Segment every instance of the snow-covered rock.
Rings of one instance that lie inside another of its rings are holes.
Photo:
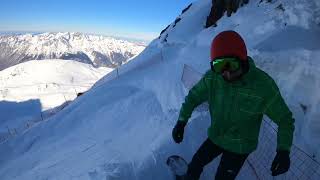
[[[139,54],[145,47],[144,45],[114,38],[94,35],[88,35],[80,33],[68,33],[52,33],[34,34],[12,35],[6,35],[0,36],[0,70],[1,70],[19,63],[31,60],[56,59],[74,60],[99,67],[103,66],[113,68],[128,62],[131,58]]]

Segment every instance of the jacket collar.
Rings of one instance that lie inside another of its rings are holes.
[[[239,80],[232,83],[231,82],[232,86],[237,86],[242,87],[247,85],[252,82],[251,81],[251,80],[254,76],[254,72],[256,68],[256,66],[252,58],[248,56],[249,68],[248,72],[242,76]]]
[[[253,72],[256,68],[256,66],[252,58],[248,56],[249,68],[249,69],[247,73],[243,75],[241,79],[247,79],[252,76]]]

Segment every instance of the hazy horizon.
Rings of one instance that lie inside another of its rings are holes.
[[[122,1],[110,0],[106,1],[98,0],[87,1],[81,0],[68,0],[70,1],[57,0],[53,2],[38,0],[14,0],[2,2],[0,9],[0,32],[79,32],[87,34],[95,34],[107,36],[126,38],[149,41],[156,38],[159,34],[166,26],[174,21],[176,17],[180,14],[182,9],[192,2],[191,0],[177,1],[164,0],[160,2],[145,0],[134,1],[126,0]]]
[[[124,40],[132,42],[144,43],[144,45],[146,45],[152,41],[153,39],[148,40],[144,39],[132,38],[128,37],[124,37],[113,35],[109,35],[93,33],[79,32],[73,31],[75,32],[69,31],[62,31],[58,32],[52,31],[43,32],[25,31],[1,31],[0,29],[0,36],[3,35],[20,35],[29,34],[36,35],[46,33],[80,33],[88,35],[100,36],[113,38],[117,39]]]

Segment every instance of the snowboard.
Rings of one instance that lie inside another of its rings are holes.
[[[187,173],[188,165],[188,164],[185,159],[180,156],[176,155],[173,155],[169,157],[168,158],[166,162],[166,163],[170,169],[172,173],[175,178],[175,180],[184,180],[186,179],[182,176],[185,175]]]

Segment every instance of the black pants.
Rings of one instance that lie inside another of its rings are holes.
[[[204,167],[214,159],[221,154],[222,154],[221,160],[215,177],[215,180],[234,180],[238,174],[249,154],[238,154],[226,151],[216,145],[209,139],[207,139],[201,146],[193,157],[192,160],[189,165],[188,172],[189,173],[187,173],[189,177],[195,180],[199,179]]]

